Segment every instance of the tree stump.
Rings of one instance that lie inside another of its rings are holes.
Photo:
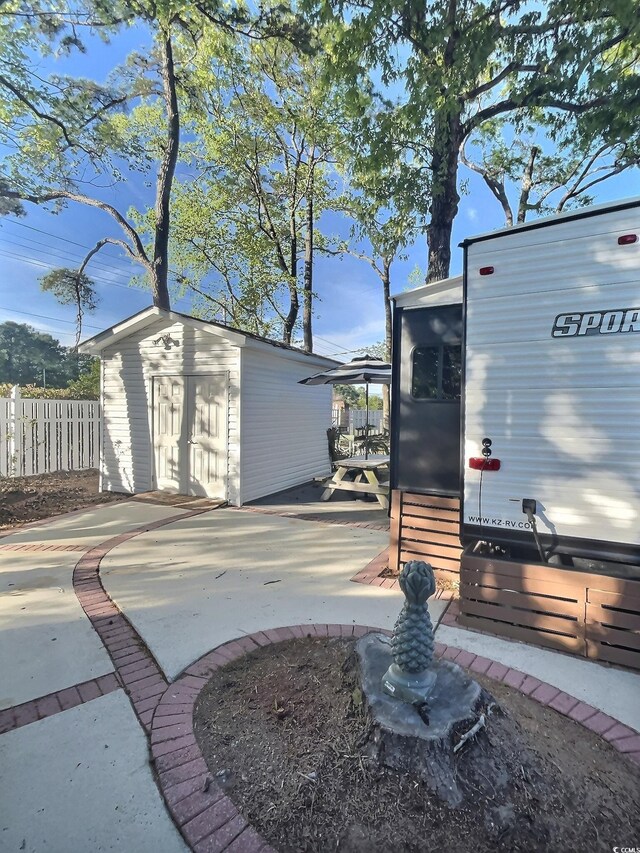
[[[497,707],[494,698],[457,665],[449,661],[439,661],[432,664],[436,677],[426,704],[412,705],[389,696],[383,689],[382,680],[392,660],[390,639],[383,634],[369,634],[357,641],[354,659],[370,722],[361,743],[362,753],[382,766],[420,777],[428,788],[450,806],[459,806],[463,799],[460,770],[456,765],[462,743],[465,750],[473,750],[475,737],[486,725],[489,713]]]

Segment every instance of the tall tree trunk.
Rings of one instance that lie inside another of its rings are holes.
[[[290,215],[290,268],[289,283],[290,303],[289,310],[285,319],[283,329],[283,342],[290,346],[292,342],[293,333],[299,310],[299,302],[297,282],[297,272],[298,264],[297,249],[298,245],[297,238],[297,226],[295,212],[295,199],[292,200]]]
[[[384,299],[385,321],[385,360],[391,361],[392,337],[392,314],[390,296],[390,274],[391,260],[387,258],[382,258],[382,278]],[[390,426],[390,385],[383,385],[382,390],[383,414],[383,425],[387,430]]]
[[[462,140],[460,113],[446,114],[437,115],[431,169],[433,184],[431,214],[430,222],[427,228],[428,256],[427,283],[447,278],[449,274],[451,257],[451,238],[453,223],[458,210],[459,196],[457,190],[457,176],[459,152]]]
[[[314,223],[313,200],[314,184],[313,165],[311,170],[309,178],[306,213],[305,253],[304,262],[303,303],[303,326],[304,348],[307,352],[312,352],[313,348],[312,327],[312,306],[313,296],[312,289],[313,279]]]
[[[180,124],[171,38],[170,33],[165,33],[161,44],[162,58],[161,70],[165,105],[167,113],[167,134],[164,152],[159,168],[156,193],[155,224],[151,282],[154,305],[167,310],[171,309],[168,288],[168,252],[170,228],[170,203],[172,186],[178,154],[180,137]]]
[[[525,222],[528,209],[528,203],[533,183],[533,173],[536,157],[540,153],[540,149],[536,146],[531,146],[530,155],[523,177],[521,190],[518,207],[517,222],[520,224]]]

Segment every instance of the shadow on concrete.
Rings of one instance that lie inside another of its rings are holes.
[[[389,521],[387,510],[383,509],[373,496],[365,495],[356,497],[354,493],[335,491],[329,501],[324,502],[320,499],[324,490],[322,484],[317,482],[311,482],[273,494],[245,505],[307,520],[315,520],[321,517],[323,521],[344,524],[376,524],[388,529]]]

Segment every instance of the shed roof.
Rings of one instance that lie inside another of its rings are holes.
[[[211,320],[202,320],[183,313],[150,306],[110,327],[81,343],[78,348],[80,352],[97,355],[104,349],[124,339],[163,318],[171,322],[181,322],[197,329],[217,335],[240,347],[246,346],[275,348],[282,351],[279,355],[292,357],[296,359],[304,358],[311,362],[334,366],[341,363],[336,360],[307,351]]]

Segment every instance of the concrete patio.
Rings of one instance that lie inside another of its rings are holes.
[[[280,492],[250,503],[245,508],[269,513],[274,512],[302,519],[321,519],[329,523],[360,524],[371,524],[386,529],[390,528],[387,510],[383,509],[373,496],[364,496],[346,492],[335,491],[329,501],[321,501],[321,496],[324,490],[323,483],[313,482]]]
[[[381,513],[374,505],[348,500],[323,504],[319,520],[307,520],[307,502],[286,496],[254,508],[205,511],[128,501],[61,518],[1,538],[0,542],[0,679],[3,685],[0,708],[0,849],[68,853],[75,850],[180,851],[187,849],[167,812],[151,768],[147,732],[115,676],[116,667],[94,628],[107,620],[99,604],[81,607],[74,591],[73,569],[85,551],[108,542],[95,558],[105,590],[133,626],[169,682],[197,658],[225,641],[284,625],[317,623],[392,627],[402,601],[399,592],[351,582],[350,578],[387,546],[389,534],[377,528]],[[549,682],[637,730],[640,726],[640,675],[452,627],[440,626],[439,641],[481,654]],[[435,601],[430,609],[436,622],[447,602]],[[143,663],[127,666],[117,663],[119,677]]]

